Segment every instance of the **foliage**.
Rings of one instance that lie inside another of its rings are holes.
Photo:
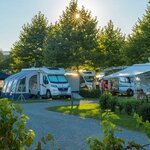
[[[33,143],[34,137],[35,135],[33,130],[27,130],[25,127],[27,118],[28,119],[29,119],[26,115],[22,114],[22,108],[19,106],[15,104],[10,103],[7,99],[1,99],[0,102],[0,149],[9,149],[13,150],[20,149],[27,149],[27,147],[30,147]]]
[[[91,13],[83,7],[80,9],[78,9],[78,5],[77,1],[73,0],[71,0],[70,4],[69,5],[63,13],[59,20],[55,25],[51,25],[49,28],[49,33],[47,41],[46,49],[45,54],[46,64],[49,65],[67,67],[74,67],[78,70],[80,66],[89,65],[93,64],[92,60],[94,59],[93,54],[96,49],[98,45],[97,38],[98,31],[97,26],[97,20],[91,16]],[[78,15],[78,17],[75,16]]]
[[[135,25],[133,29],[133,31],[131,35],[129,36],[127,40],[126,53],[127,59],[126,57],[127,62],[129,65],[135,63],[144,63],[148,61],[148,57],[150,56],[150,41],[149,43],[150,35],[150,6],[149,3],[146,11],[144,15],[141,19],[138,19],[138,21]]]
[[[11,60],[10,55],[3,55],[2,51],[0,49],[0,71],[10,71],[10,64]]]
[[[150,103],[144,103],[140,105],[138,111],[138,113],[141,117],[142,115],[143,120],[146,121],[146,120],[150,121]]]
[[[112,95],[110,92],[105,92],[100,98],[99,102],[100,106],[100,107],[102,110],[109,109],[114,112],[116,109],[117,101],[117,97],[113,96]]]
[[[115,132],[117,131],[121,131],[116,125],[112,123],[112,120],[119,119],[119,117],[115,114],[114,113],[109,111],[110,110],[106,110],[102,115],[102,120],[101,124],[103,127],[103,140],[101,141],[98,140],[98,138],[88,138],[87,140],[87,144],[90,145],[90,150],[123,150],[123,147],[125,143],[125,141],[119,138],[116,138],[115,136]]]
[[[114,113],[109,111],[110,110],[106,110],[102,115],[102,120],[101,124],[103,127],[103,139],[101,142],[99,139],[95,137],[91,137],[87,139],[87,144],[90,145],[90,150],[125,150],[130,149],[132,150],[133,148],[137,150],[142,149],[144,149],[145,146],[149,146],[149,144],[142,146],[140,144],[133,142],[135,141],[130,141],[129,140],[127,148],[125,145],[125,141],[123,139],[115,137],[115,132],[117,131],[121,131],[113,122],[112,124],[112,120],[117,119],[119,119],[119,117],[115,114]],[[146,130],[145,131],[145,132],[150,139],[150,122],[147,121],[145,122],[142,121],[142,117],[138,117],[140,116],[136,114],[134,114],[134,116],[139,124],[144,126]]]
[[[130,115],[131,115],[133,110],[132,106],[130,102],[126,102],[124,105],[124,109],[127,114]]]
[[[54,138],[51,134],[47,134],[44,138],[43,136],[40,141],[38,141],[37,147],[33,150],[42,150],[42,144],[46,144],[51,141],[51,149],[53,150],[54,148],[54,143],[55,139]],[[61,150],[59,147],[57,150]]]
[[[22,27],[22,31],[19,38],[19,42],[18,40],[13,46],[11,53],[12,61],[13,61],[11,65],[13,69],[14,72],[16,72],[23,68],[25,68],[33,66],[37,66],[39,67],[43,65],[44,64],[43,60],[44,52],[45,41],[47,36],[47,23],[48,23],[44,15],[39,12],[38,14],[33,17],[31,24],[28,23]]]
[[[123,110],[129,115],[131,115],[133,111],[134,112],[137,112],[138,111],[138,107],[140,106],[142,102],[139,101],[133,98],[130,98],[126,99],[118,99],[117,102],[117,106],[120,112],[124,111]]]
[[[125,37],[121,32],[122,31],[118,28],[115,28],[112,21],[110,20],[107,25],[100,30],[99,35],[99,44],[100,52],[97,52],[97,57],[99,58],[99,62],[98,64],[105,68],[106,67],[117,66],[124,65],[124,57]]]
[[[136,118],[138,124],[137,125],[141,127],[142,126],[144,126],[145,132],[147,136],[149,139],[150,141],[150,122],[149,121],[145,121],[144,123],[142,116],[137,115],[139,114],[134,113],[134,118]]]
[[[26,121],[30,118],[22,113],[22,107],[16,104],[14,104],[8,101],[8,99],[0,99],[0,149],[5,150],[26,150],[30,149],[30,146],[34,143],[34,139],[35,135],[34,131],[30,129],[28,131],[25,126],[27,122]],[[54,149],[54,138],[51,134],[47,134],[44,138],[43,136],[39,142],[38,140],[37,148],[36,146],[35,150],[42,150],[43,148],[42,149],[43,144],[48,144],[46,143],[51,142],[51,148]],[[59,148],[58,150],[60,150]]]
[[[100,96],[100,90],[96,89],[89,90],[87,89],[81,89],[79,94],[83,97],[88,98],[99,98]]]

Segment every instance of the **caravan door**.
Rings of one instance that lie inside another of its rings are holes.
[[[33,75],[29,80],[29,86],[30,94],[35,95],[39,94],[38,93],[38,89],[39,91],[38,86],[38,76],[37,75]]]
[[[48,88],[49,84],[48,80],[47,75],[44,75],[43,73],[42,80],[42,90],[41,88],[42,92],[42,95],[45,96],[47,92],[47,89],[50,89]]]

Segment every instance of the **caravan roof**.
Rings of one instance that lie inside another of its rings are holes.
[[[29,71],[37,71],[42,72],[40,71],[44,72],[48,74],[65,74],[65,70],[62,68],[54,68],[48,67],[50,68],[44,67],[38,68],[32,67],[34,68],[30,68],[22,69],[22,71],[28,70]]]
[[[79,73],[83,76],[95,76],[95,72],[93,71],[84,71]]]
[[[106,79],[115,78],[122,77],[126,77],[133,76],[144,73],[150,71],[150,63],[146,63],[144,64],[136,64],[132,66],[128,67],[125,69],[110,75],[103,77]]]

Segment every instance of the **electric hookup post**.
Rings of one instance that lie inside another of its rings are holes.
[[[71,92],[71,108],[73,108],[73,92]]]

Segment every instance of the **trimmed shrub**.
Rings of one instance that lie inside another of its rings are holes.
[[[100,108],[103,110],[109,109],[114,112],[116,108],[117,102],[117,97],[113,96],[112,95],[110,92],[106,92],[100,97],[99,104],[100,104]]]
[[[88,98],[99,98],[100,96],[100,90],[96,89],[89,90],[87,89],[81,89],[79,94],[83,97]]]
[[[150,103],[143,103],[143,104],[139,106],[138,113],[141,117],[142,115],[143,120],[146,121],[146,120],[150,121]]]
[[[141,101],[139,101],[133,98],[132,99],[130,98],[126,99],[118,99],[117,102],[117,106],[119,110],[119,112],[122,112],[124,110],[129,116],[130,114],[131,116],[132,112],[137,112],[138,108],[141,104]]]
[[[125,112],[129,115],[131,115],[133,110],[133,108],[131,102],[127,101],[129,102],[125,103],[124,108]]]
[[[123,102],[120,100],[118,101],[117,102],[117,106],[119,110],[120,114],[124,108]]]

